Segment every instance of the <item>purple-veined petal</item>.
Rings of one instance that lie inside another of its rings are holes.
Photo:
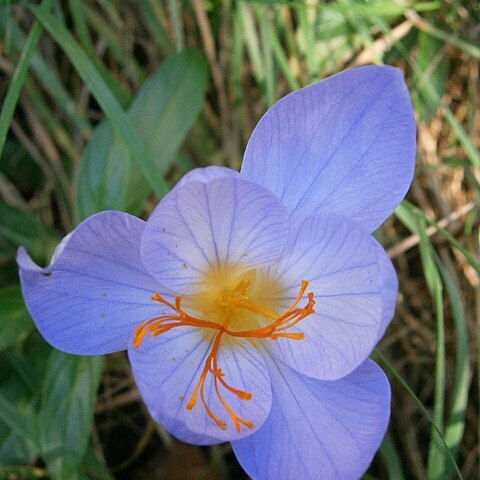
[[[267,189],[238,177],[229,176],[206,183],[192,182],[175,190],[175,195],[170,195],[161,201],[149,219],[142,238],[142,258],[145,266],[156,279],[170,289],[183,294],[195,291],[205,275],[220,272],[226,268],[248,269],[272,263],[279,257],[287,239],[289,223],[288,215],[282,203]]]
[[[195,168],[186,173],[177,183],[163,199],[162,201],[169,196],[175,196],[177,190],[192,182],[208,183],[213,180],[226,177],[241,178],[239,172],[229,168],[213,165],[210,166]]]
[[[96,214],[84,221],[59,244],[49,265],[43,269],[34,263],[23,248],[19,249],[17,260],[19,265],[22,290],[26,305],[39,330],[46,340],[55,347],[69,353],[85,355],[103,354],[127,349],[129,341],[137,324],[166,310],[149,298],[159,289],[159,284],[146,272],[140,258],[140,240],[145,224],[142,220],[122,212],[107,211]]]
[[[196,182],[207,183],[211,181],[219,178],[234,177],[239,177],[239,172],[229,168],[218,166],[213,165],[205,167],[197,168],[190,171],[183,176],[178,182],[175,186],[175,188],[184,186],[191,182]]]
[[[275,104],[260,120],[249,141],[241,171],[246,177],[268,188],[281,198],[295,221],[315,213],[339,214],[354,219],[370,231],[374,230],[390,215],[406,193],[412,180],[415,157],[415,123],[411,104],[401,70],[385,66],[366,66],[349,70],[292,93]]]
[[[303,332],[305,336],[301,341],[284,338],[269,341],[269,346],[277,357],[303,374],[326,380],[338,379],[351,372],[367,358],[378,341],[382,323],[384,309],[390,311],[395,307],[389,304],[396,299],[390,292],[390,284],[383,281],[382,269],[379,259],[379,245],[365,229],[347,218],[329,215],[315,215],[292,227],[287,245],[280,260],[269,272],[274,278],[279,278],[284,288],[281,302],[285,310],[297,295],[301,279],[310,282],[307,291],[314,292],[315,312],[290,329],[289,332]]]
[[[226,423],[226,429],[222,428],[208,415],[198,392],[196,404],[190,409],[186,409],[200,378],[212,349],[217,331],[186,327],[177,327],[157,337],[146,336],[137,349],[132,344],[129,348],[129,356],[136,383],[152,417],[173,435],[183,441],[200,445],[214,444],[241,438],[257,430],[265,420],[270,409],[271,399],[270,379],[262,356],[248,341],[236,339],[224,335],[221,339],[217,359],[217,368],[222,369],[224,381],[233,388],[251,393],[251,399],[240,399],[219,383],[219,390],[223,399],[236,415],[249,422],[253,422],[252,429],[240,424],[240,432],[235,427],[233,421],[215,393],[212,373],[206,376],[204,393],[207,405],[218,419]]]
[[[275,364],[270,358],[267,362],[272,382],[272,405],[269,417],[260,430],[249,437],[232,443],[233,449],[241,465],[253,479],[265,479],[288,480],[296,478],[307,480],[351,480],[360,478],[371,462],[375,453],[379,447],[387,427],[390,413],[390,386],[382,370],[373,362],[368,360],[348,376],[336,381],[322,381],[303,376],[281,363]]]

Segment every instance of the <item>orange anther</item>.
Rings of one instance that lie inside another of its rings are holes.
[[[217,399],[228,415],[236,430],[240,432],[242,426],[250,429],[254,428],[254,423],[238,416],[223,397],[220,386],[235,396],[240,400],[245,401],[251,400],[252,393],[234,388],[225,381],[225,374],[217,364],[217,359],[221,340],[224,334],[234,337],[275,340],[282,338],[293,340],[301,340],[305,337],[303,332],[286,332],[313,313],[315,304],[313,291],[307,294],[308,300],[304,307],[298,307],[308,287],[308,282],[303,280],[296,298],[282,315],[278,315],[269,310],[250,302],[248,295],[250,284],[249,279],[242,279],[234,289],[225,293],[220,297],[220,301],[226,310],[225,318],[222,324],[215,322],[195,317],[185,312],[181,307],[182,296],[176,295],[174,304],[168,301],[157,292],[150,298],[170,308],[172,313],[150,319],[142,323],[135,329],[133,342],[135,348],[139,348],[144,338],[149,334],[155,337],[167,332],[173,328],[181,326],[187,326],[217,330],[210,352],[206,359],[204,367],[186,407],[189,411],[195,407],[199,395],[204,408],[208,416],[222,429],[227,429],[227,424],[214,413],[207,403],[205,396],[205,385],[208,375],[213,375],[213,386]],[[272,321],[266,326],[254,329],[241,331],[231,330],[228,327],[235,308],[245,309]]]

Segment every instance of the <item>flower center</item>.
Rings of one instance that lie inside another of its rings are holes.
[[[282,296],[282,288],[279,282],[260,270],[243,271],[239,272],[232,268],[225,267],[221,270],[216,269],[203,277],[200,283],[201,287],[192,294],[182,298],[183,309],[192,312],[194,316],[211,320],[232,330],[243,330],[257,328],[276,318],[281,311],[280,300]]]
[[[217,331],[209,354],[206,359],[204,367],[186,407],[190,411],[196,404],[199,396],[207,414],[221,429],[226,429],[228,425],[212,411],[205,398],[205,383],[209,373],[213,378],[213,387],[218,400],[229,416],[238,433],[242,425],[250,429],[254,427],[253,422],[242,418],[235,413],[222,394],[223,388],[241,400],[250,400],[253,394],[234,388],[226,382],[222,369],[218,367],[218,353],[223,335],[242,338],[249,340],[287,338],[293,340],[300,340],[304,338],[304,334],[300,332],[289,332],[289,330],[314,312],[314,292],[307,293],[307,303],[302,307],[298,306],[308,287],[308,281],[302,280],[297,296],[289,307],[281,314],[275,313],[275,289],[273,283],[264,279],[256,283],[258,288],[252,288],[252,274],[239,279],[233,287],[223,288],[214,283],[214,288],[208,288],[186,298],[188,309],[199,313],[199,316],[189,315],[182,306],[183,298],[179,294],[175,298],[175,305],[156,293],[152,296],[151,300],[164,304],[172,310],[171,314],[152,318],[139,325],[134,332],[134,347],[139,348],[146,335],[158,336],[176,327],[187,326]],[[268,300],[259,305],[258,296],[262,293],[270,292],[265,296]]]

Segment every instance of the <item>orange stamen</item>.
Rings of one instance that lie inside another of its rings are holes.
[[[215,336],[211,350],[206,359],[204,367],[186,407],[190,411],[196,405],[199,394],[204,408],[209,417],[222,429],[227,429],[227,424],[216,415],[209,406],[205,398],[205,384],[208,374],[213,375],[213,385],[217,398],[229,416],[237,432],[240,432],[242,425],[249,429],[254,428],[254,423],[238,416],[223,397],[220,387],[235,395],[240,400],[248,400],[252,399],[252,394],[232,387],[225,380],[223,371],[217,366],[217,359],[221,340],[224,334],[236,337],[258,339],[268,338],[272,340],[283,338],[294,340],[301,340],[305,337],[303,332],[286,332],[314,312],[315,301],[313,292],[307,293],[308,301],[304,307],[297,307],[303,297],[308,286],[308,282],[303,280],[296,298],[284,313],[280,316],[249,301],[248,293],[251,282],[247,279],[243,279],[235,288],[227,292],[220,297],[220,302],[225,308],[225,317],[222,324],[195,317],[185,312],[181,307],[181,296],[176,295],[174,305],[156,292],[151,299],[167,306],[176,313],[152,318],[142,323],[135,329],[133,342],[135,348],[139,348],[144,338],[149,334],[155,337],[167,332],[173,328],[181,326],[188,326],[213,329],[218,331]],[[272,320],[268,325],[255,329],[240,331],[235,331],[228,328],[232,315],[232,311],[236,308],[242,308]]]
[[[219,388],[219,381],[227,389],[241,400],[251,400],[251,394],[231,387],[223,380],[224,373],[218,368],[217,361],[217,357],[221,339],[225,331],[223,330],[216,334],[212,349],[208,356],[203,370],[187,405],[187,409],[190,410],[196,405],[198,394],[199,393],[203,405],[207,413],[221,429],[226,429],[227,425],[215,415],[208,405],[205,399],[205,383],[208,373],[213,374],[214,389],[220,402],[229,415],[237,431],[239,432],[241,423],[249,429],[253,428],[254,424],[240,417],[235,413],[224,399]]]
[[[217,323],[197,318],[185,313],[181,308],[181,296],[175,296],[175,305],[165,300],[160,294],[156,293],[151,298],[151,300],[160,302],[169,307],[177,313],[177,315],[167,315],[152,318],[142,323],[135,329],[133,342],[135,348],[138,348],[146,335],[150,333],[154,337],[166,332],[173,328],[180,326],[192,326],[202,328],[211,328],[221,330],[222,327]]]

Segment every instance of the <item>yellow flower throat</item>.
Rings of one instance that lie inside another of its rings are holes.
[[[314,292],[307,293],[307,303],[302,307],[298,307],[308,287],[308,281],[302,280],[297,296],[289,307],[281,314],[277,314],[280,291],[279,284],[263,276],[256,279],[256,270],[237,275],[229,271],[217,272],[207,275],[202,283],[202,290],[184,297],[177,295],[173,304],[157,293],[152,296],[152,300],[163,304],[171,309],[171,313],[150,319],[139,325],[135,330],[133,343],[135,348],[139,348],[146,335],[158,336],[176,327],[187,326],[217,331],[209,354],[206,359],[203,370],[186,407],[189,411],[195,406],[199,395],[206,412],[213,421],[222,429],[226,429],[228,425],[212,411],[205,400],[205,382],[209,373],[213,376],[213,387],[220,403],[228,414],[237,432],[241,431],[241,425],[251,429],[255,424],[238,416],[225,400],[221,392],[222,387],[242,400],[251,400],[252,394],[232,387],[225,381],[223,371],[217,366],[217,357],[223,335],[242,338],[249,340],[287,338],[293,340],[300,340],[304,338],[304,333],[287,331],[314,312]],[[185,309],[196,313],[191,316]]]

